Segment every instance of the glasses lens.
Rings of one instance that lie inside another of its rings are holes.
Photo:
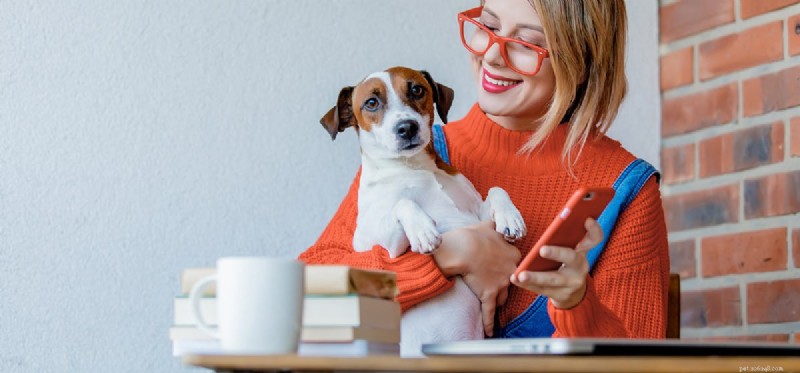
[[[539,54],[534,50],[523,44],[510,41],[506,43],[508,59],[508,63],[518,70],[526,74],[536,74],[539,63]]]
[[[474,23],[469,20],[465,20],[462,22],[463,32],[463,38],[462,40],[466,48],[470,50],[472,53],[483,54],[488,49],[490,38],[486,31],[480,28]]]

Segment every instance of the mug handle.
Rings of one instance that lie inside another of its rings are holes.
[[[220,339],[220,334],[205,322],[202,316],[200,306],[200,301],[202,298],[202,291],[212,283],[218,280],[218,275],[214,274],[203,278],[192,287],[190,294],[190,300],[192,304],[192,314],[195,322],[195,326],[199,328],[202,331],[216,339]]]

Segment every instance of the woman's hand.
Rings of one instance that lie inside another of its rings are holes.
[[[433,253],[435,261],[446,276],[461,275],[465,282],[480,300],[485,335],[492,336],[494,327],[494,316],[496,307],[505,303],[508,293],[509,277],[515,270],[520,258],[520,252],[516,247],[506,242],[501,234],[496,232],[494,222],[489,221],[451,231],[442,235],[442,243]]]
[[[541,295],[548,296],[556,307],[562,309],[568,309],[574,307],[583,300],[586,289],[586,280],[589,270],[589,266],[586,254],[589,250],[601,242],[604,236],[602,229],[595,219],[586,219],[585,226],[587,233],[575,249],[555,246],[543,246],[540,252],[541,256],[550,259],[563,263],[558,271],[535,272],[527,271],[521,273],[516,277],[512,275],[510,281],[515,285]]]

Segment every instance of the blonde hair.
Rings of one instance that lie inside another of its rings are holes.
[[[627,91],[627,83],[625,75],[625,50],[627,26],[625,0],[528,0],[538,12],[550,50],[550,58],[556,80],[555,94],[541,124],[521,150],[530,152],[543,142],[556,127],[567,120],[570,127],[561,157],[570,165],[576,160],[590,136],[600,137],[606,133],[616,116]]]
[[[521,152],[530,152],[545,141],[557,126],[564,122],[569,122],[569,129],[562,156],[569,166],[576,160],[589,137],[593,135],[598,138],[606,133],[616,116],[627,91],[627,83],[625,75],[625,51],[627,27],[627,18],[624,0],[528,0],[537,11],[544,29],[556,82],[555,93],[539,127],[523,147]]]

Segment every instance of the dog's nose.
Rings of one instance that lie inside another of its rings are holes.
[[[395,133],[401,138],[405,140],[410,140],[415,137],[419,130],[419,125],[416,121],[409,119],[403,120],[398,123],[395,128]]]

